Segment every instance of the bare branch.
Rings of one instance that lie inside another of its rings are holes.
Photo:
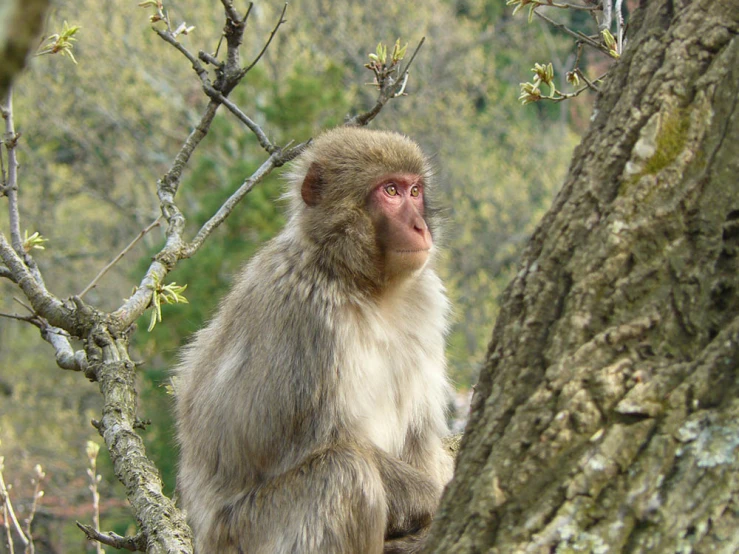
[[[5,104],[0,110],[5,121],[5,136],[2,142],[5,144],[8,154],[8,179],[4,190],[8,199],[9,221],[11,244],[16,252],[32,275],[41,286],[45,287],[43,278],[33,258],[29,253],[24,251],[23,242],[21,238],[18,196],[18,178],[17,174],[18,164],[16,154],[16,146],[20,135],[16,133],[14,128],[12,99],[13,89],[9,86]]]
[[[7,241],[4,234],[0,233],[0,257],[13,275],[13,279],[19,286],[31,303],[35,312],[42,316],[54,325],[71,331],[75,325],[73,315],[73,311],[63,305],[61,301],[49,293],[43,285],[37,281],[23,261]]]
[[[0,312],[0,317],[22,321],[30,323],[32,323],[33,317],[34,316],[23,316],[16,314],[11,314]]]
[[[204,84],[209,82],[208,73],[207,71],[193,54],[179,42],[169,30],[165,31],[157,29],[154,29],[157,35],[165,41],[175,47],[179,51],[191,62],[193,70],[197,73],[200,79]]]
[[[31,542],[24,532],[17,518],[10,499],[6,485],[4,481],[2,470],[2,465],[0,465],[0,500],[9,516],[18,535],[25,547],[29,546]],[[12,545],[12,540],[10,542]]]
[[[269,37],[262,49],[250,65],[242,70],[238,78],[239,80],[251,70],[258,62],[266,51],[274,37],[279,28],[282,24],[286,22],[284,18],[288,5],[287,1],[284,6],[279,19],[277,23],[271,32]],[[251,10],[251,3],[250,8]]]
[[[193,240],[183,248],[181,258],[189,258],[199,249],[207,238],[230,214],[238,203],[275,168],[280,166],[297,156],[308,144],[302,143],[295,147],[284,150],[278,149],[227,199],[219,209],[201,228]]]
[[[15,131],[13,117],[13,109],[12,102],[13,92],[12,87],[8,87],[8,91],[3,105],[2,115],[5,120],[5,135],[3,139],[3,143],[6,147],[8,158],[8,178],[4,189],[8,199],[9,222],[11,243],[15,251],[20,255],[23,251],[20,227],[18,201],[18,190],[17,173],[18,165],[16,153],[16,145],[19,138]]]
[[[203,51],[199,51],[198,56],[200,60],[213,66],[219,69],[223,67],[223,62],[221,62],[216,58],[217,54],[213,55]]]
[[[55,351],[55,357],[57,365],[62,369],[73,371],[81,371],[90,379],[93,375],[88,370],[89,368],[86,353],[82,350],[75,351],[72,347],[67,334],[61,329],[50,326],[44,319],[41,331],[42,338],[52,345]]]
[[[85,352],[81,350],[74,351],[69,340],[69,334],[65,331],[57,327],[53,327],[44,319],[31,311],[31,315],[23,316],[15,314],[0,313],[0,317],[21,321],[32,324],[40,329],[42,338],[54,348],[57,365],[61,368],[67,370],[87,372],[88,366]],[[27,309],[29,308],[23,304]]]
[[[232,102],[227,99],[227,95],[238,83],[249,70],[253,68],[265,52],[282,23],[286,21],[284,17],[287,7],[287,2],[283,8],[279,20],[273,29],[268,40],[253,62],[246,68],[235,72],[231,71],[224,71],[223,81],[212,84],[207,71],[196,57],[189,50],[179,43],[171,32],[154,29],[156,33],[166,42],[172,45],[188,59],[201,81],[205,92],[211,100],[217,101],[228,109],[254,133],[262,147],[270,154],[274,152],[276,147],[272,144],[261,128]],[[233,25],[240,25],[240,32],[243,33],[243,26],[251,10],[252,4],[242,20],[232,18],[236,13],[231,2],[227,0],[222,0],[228,16]],[[202,60],[224,70],[224,64],[211,55],[200,51],[198,57]],[[241,41],[232,37],[229,45],[229,51],[233,48],[232,43]],[[235,59],[233,55],[229,55],[229,64]]]
[[[425,37],[426,36],[422,37],[408,62],[400,73],[404,77],[408,72],[418,53],[425,42]]]
[[[194,150],[206,135],[209,129],[219,105],[217,101],[210,101],[199,122],[185,141],[169,170],[158,183],[157,190],[160,201],[162,213],[169,223],[168,236],[176,231],[181,233],[181,229],[184,225],[184,218],[173,201],[178,189],[182,172]]]
[[[539,12],[536,8],[534,12],[537,16],[546,21],[555,27],[560,29],[578,40],[583,42],[596,49],[610,56],[608,49],[604,46],[581,32],[571,30],[563,24],[557,22]]]
[[[186,139],[167,173],[157,182],[157,194],[159,198],[161,210],[168,223],[166,234],[167,238],[164,246],[150,266],[133,295],[116,311],[110,315],[118,321],[123,329],[131,325],[147,308],[150,302],[152,286],[157,282],[161,282],[177,261],[183,245],[182,235],[185,224],[185,218],[175,203],[175,196],[178,190],[182,173],[194,150],[206,135],[220,104],[216,100],[211,100],[205,110],[198,124]]]
[[[603,12],[602,20],[599,25],[599,30],[602,31],[611,28],[612,14],[612,0],[601,0]]]
[[[88,540],[92,541],[96,541],[102,544],[119,549],[123,549],[131,551],[137,551],[146,552],[146,539],[144,535],[140,533],[132,537],[124,537],[112,532],[105,533],[99,532],[92,527],[76,521],[76,524],[85,534]]]
[[[253,7],[253,2],[250,2],[246,12],[243,18],[242,17],[241,23],[244,24],[248,21],[248,19]]]
[[[578,4],[573,4],[565,2],[554,2],[550,0],[547,5],[550,6],[563,9],[569,9],[585,11],[597,11],[602,9],[600,5],[589,6]]]
[[[207,95],[213,100],[225,106],[230,111],[251,130],[257,138],[258,142],[268,153],[272,154],[276,148],[271,142],[259,125],[245,114],[232,102],[221,93],[213,87],[208,85],[204,85],[204,89]]]
[[[577,72],[580,77],[584,80],[588,88],[596,92],[600,92],[600,88],[590,81],[578,67]],[[595,82],[599,82],[606,78],[609,72],[605,72],[594,80]]]
[[[192,536],[182,513],[163,492],[161,479],[155,465],[148,459],[143,441],[133,428],[137,421],[136,412],[135,366],[128,354],[128,337],[126,333],[114,337],[105,325],[100,324],[91,331],[88,341],[88,356],[94,368],[105,401],[99,430],[111,455],[116,476],[125,487],[127,497],[147,539],[149,552],[192,552]]]
[[[103,268],[89,284],[77,296],[81,298],[98,283],[101,278],[127,253],[150,231],[154,228],[160,226],[161,217],[160,215],[157,219],[139,233],[115,258]]]

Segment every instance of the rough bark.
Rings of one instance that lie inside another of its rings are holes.
[[[657,0],[644,3],[632,19],[631,40],[597,102],[592,126],[577,150],[564,187],[524,251],[519,273],[507,289],[473,403],[473,412],[458,458],[457,475],[445,494],[429,544],[429,552],[739,552],[739,336],[739,113],[736,94],[739,89],[739,3],[728,0],[681,1]]]

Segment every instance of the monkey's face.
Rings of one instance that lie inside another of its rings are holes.
[[[393,173],[381,177],[378,182],[371,190],[368,200],[368,210],[375,229],[377,243],[381,255],[386,279],[393,279],[407,275],[422,268],[426,263],[433,245],[433,240],[424,216],[424,184],[421,176],[409,173]]]

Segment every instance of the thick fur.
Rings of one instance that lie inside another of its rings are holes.
[[[368,553],[417,551],[452,469],[451,459],[440,445],[446,430],[445,412],[449,389],[445,371],[444,344],[448,306],[442,283],[429,265],[405,279],[387,283],[365,203],[369,189],[380,175],[401,171],[419,173],[429,182],[428,164],[417,145],[401,135],[357,129],[342,129],[320,136],[296,163],[290,192],[291,216],[286,228],[247,264],[210,324],[184,350],[177,376],[176,406],[181,453],[178,487],[201,554],[292,553]],[[310,167],[321,176],[315,183],[316,204],[308,208],[300,195]]]

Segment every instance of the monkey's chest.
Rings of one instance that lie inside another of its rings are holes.
[[[443,349],[425,347],[424,342],[417,334],[408,330],[356,326],[345,343],[340,355],[339,403],[342,409],[344,422],[358,437],[372,442],[384,450],[397,456],[401,455],[409,431],[431,415],[434,399],[439,398],[446,386],[443,363]]]

